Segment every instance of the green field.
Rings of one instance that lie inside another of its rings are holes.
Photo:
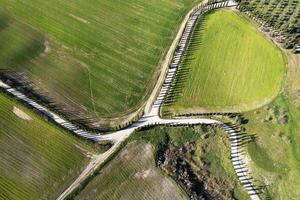
[[[224,195],[225,199],[234,197],[241,200],[248,199],[248,196],[240,184],[234,172],[230,159],[230,142],[226,134],[222,131],[218,129],[211,129],[207,132],[207,136],[204,137],[205,130],[200,127],[190,128],[173,128],[157,127],[152,129],[137,132],[133,134],[129,140],[127,145],[111,162],[107,164],[81,192],[75,199],[147,199],[187,199],[185,193],[176,185],[175,180],[172,181],[157,165],[159,150],[168,136],[170,139],[170,144],[179,148],[188,143],[195,143],[195,154],[189,160],[197,166],[196,172],[200,167],[203,171],[204,160],[210,163],[209,167],[205,169],[210,171],[209,176],[206,180],[207,185],[214,188],[209,188],[210,192],[220,193]]]
[[[166,51],[170,45],[184,16],[199,0],[166,0],[134,1],[94,0],[90,1],[80,0],[65,1],[53,0],[46,1],[42,0],[14,1],[0,0],[0,50],[0,68],[7,68],[26,73],[34,83],[44,90],[58,103],[64,103],[69,107],[93,117],[103,118],[118,117],[137,110],[145,101],[154,87],[155,81],[159,74],[159,66]]]
[[[175,103],[170,105],[165,108],[174,113],[215,112],[243,111],[255,108],[268,102],[276,96],[280,90],[284,73],[284,59],[280,50],[273,45],[258,32],[253,24],[245,17],[235,12],[223,9],[209,14],[200,19],[193,36],[184,59],[176,81],[174,93],[177,98]]]
[[[78,175],[88,161],[87,152],[94,152],[92,146],[76,138],[69,133],[64,132],[50,124],[40,117],[17,102],[0,93],[0,187],[0,199],[55,199]],[[25,115],[26,119],[21,118]],[[18,110],[18,112],[13,111]]]
[[[86,199],[117,200],[121,199],[126,200],[138,200],[142,199],[149,200],[160,199],[171,200],[188,199],[184,193],[171,179],[163,175],[159,168],[155,167],[155,163],[153,153],[153,147],[151,144],[144,142],[131,142],[119,154],[116,158],[109,163],[100,173],[75,199]]]

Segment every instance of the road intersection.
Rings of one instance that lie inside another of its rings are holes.
[[[233,166],[240,181],[252,200],[258,200],[260,199],[254,187],[251,182],[251,178],[248,172],[247,167],[243,161],[243,157],[240,152],[238,133],[240,132],[236,129],[216,120],[203,118],[188,118],[162,119],[160,116],[160,109],[171,87],[171,84],[175,76],[182,57],[198,19],[203,14],[214,9],[225,7],[233,7],[237,5],[232,1],[221,1],[223,2],[211,3],[201,3],[188,13],[187,20],[183,22],[185,24],[180,38],[177,38],[177,46],[172,45],[171,47],[173,50],[169,62],[167,62],[168,66],[166,73],[162,73],[164,82],[162,84],[158,81],[156,88],[160,88],[159,92],[154,102],[150,102],[152,106],[146,106],[144,116],[137,121],[126,128],[109,134],[93,134],[86,131],[56,114],[23,94],[16,89],[11,87],[0,80],[0,88],[7,93],[17,98],[26,104],[39,112],[57,124],[78,136],[87,139],[95,141],[112,141],[113,143],[112,147],[104,153],[94,156],[86,167],[77,178],[56,200],[63,200],[73,191],[89,176],[95,172],[120,146],[134,131],[142,127],[159,125],[174,126],[207,125],[218,126],[224,129],[227,133],[231,141],[231,154]]]

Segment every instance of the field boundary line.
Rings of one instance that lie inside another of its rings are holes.
[[[145,113],[149,113],[151,110],[152,105],[156,98],[159,91],[162,86],[163,82],[164,81],[167,74],[167,71],[171,62],[173,58],[173,55],[180,40],[183,34],[185,28],[187,24],[191,14],[193,13],[193,11],[203,4],[208,2],[210,0],[205,0],[201,2],[200,2],[189,11],[184,18],[174,39],[166,55],[165,56],[161,65],[161,72],[158,79],[156,84],[153,90],[146,103],[145,108]]]

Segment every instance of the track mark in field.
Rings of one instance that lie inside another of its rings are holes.
[[[90,92],[90,103],[91,101],[93,111],[96,116],[99,117],[98,112],[97,113],[95,103],[93,89],[92,84],[93,86],[92,81],[91,74],[92,74],[89,66],[85,63],[78,60],[75,61],[79,64],[79,65],[85,69],[86,69],[88,77],[88,81],[89,87],[88,85]],[[67,46],[66,48],[68,48]]]
[[[87,65],[83,64],[84,67],[88,72],[89,85],[90,91],[90,97],[94,112],[97,117],[99,117],[98,112],[96,110],[95,102],[94,97],[92,84],[91,71],[89,67]]]
[[[70,17],[76,20],[86,24],[90,24],[90,22],[78,16],[71,14],[69,14]]]
[[[95,102],[94,97],[92,84],[91,73],[89,68],[87,68],[88,72],[89,81],[90,95],[91,100],[94,112],[97,117],[99,117],[98,112],[96,110]]]

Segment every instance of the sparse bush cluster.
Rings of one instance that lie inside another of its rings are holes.
[[[288,119],[289,119],[288,115],[285,109],[275,106],[271,107],[266,107],[266,109],[268,112],[267,116],[263,120],[263,122],[271,122],[276,123],[282,125],[288,123]]]
[[[192,200],[213,199],[230,199],[233,195],[233,186],[231,180],[224,180],[220,177],[215,177],[212,172],[212,162],[204,156],[209,152],[209,141],[214,141],[212,138],[216,137],[216,129],[211,126],[204,126],[202,127],[196,127],[200,130],[192,129],[196,132],[199,132],[201,139],[203,141],[201,148],[201,155],[200,161],[195,161],[194,158],[197,153],[197,146],[199,143],[190,139],[186,140],[180,144],[175,142],[174,134],[170,137],[167,133],[163,142],[159,143],[157,150],[156,163],[163,171],[174,179],[187,193]]]
[[[286,142],[290,144],[291,142],[292,144],[292,141],[289,135],[288,137],[284,132],[278,131],[275,132],[274,133],[273,132],[272,137],[279,138]]]

